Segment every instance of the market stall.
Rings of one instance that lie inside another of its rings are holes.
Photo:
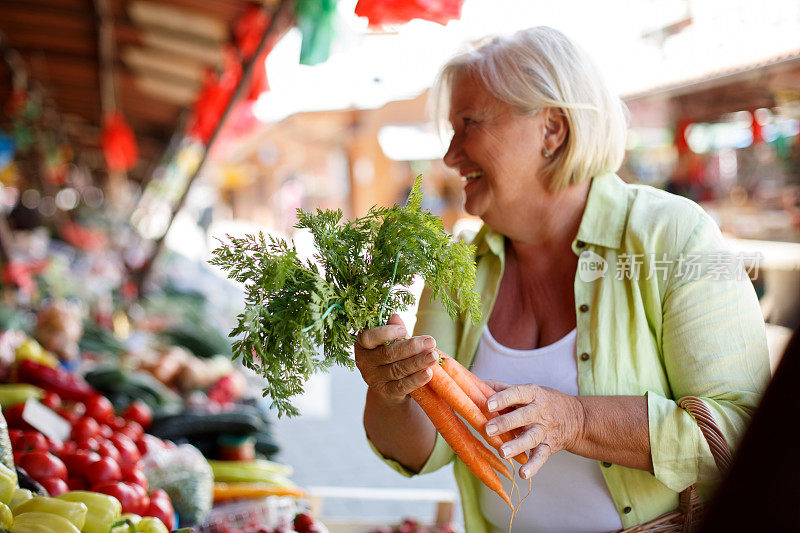
[[[246,131],[257,95],[268,89],[264,58],[290,28],[297,25],[304,35],[300,61],[309,66],[326,60],[334,35],[335,1],[245,1],[49,0],[41,2],[4,2],[0,7],[0,97],[4,111],[0,127],[0,403],[5,422],[0,416],[0,527],[23,532],[34,521],[51,531],[100,533],[190,531],[206,533],[323,532],[327,529],[317,516],[328,493],[318,487],[313,493],[292,481],[292,465],[275,461],[280,445],[274,433],[274,412],[262,396],[263,379],[234,359],[229,335],[242,299],[241,287],[222,279],[201,262],[167,250],[166,238],[218,139]],[[423,18],[443,23],[458,16],[461,1],[398,4],[373,0],[360,2],[355,11],[376,26]],[[451,531],[454,494],[437,494],[436,531]],[[425,530],[410,518],[395,528],[399,531]],[[378,529],[382,524],[352,523],[342,527]]]

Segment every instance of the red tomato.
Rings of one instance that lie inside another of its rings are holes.
[[[109,457],[102,457],[99,459],[89,464],[86,470],[86,478],[92,486],[99,484],[121,481],[122,477],[122,473],[118,463]]]
[[[91,491],[98,492],[112,496],[119,500],[122,506],[122,512],[127,513],[134,512],[131,508],[136,506],[138,494],[128,485],[122,482],[113,482],[109,483],[105,483],[92,486]]]
[[[83,450],[87,450],[96,451],[99,449],[99,442],[97,438],[93,437],[77,439],[75,441],[77,449]]]
[[[63,443],[61,449],[60,454],[68,454],[77,451],[78,447],[75,441],[69,440]]]
[[[170,531],[176,527],[175,520],[175,512],[171,501],[168,494],[162,489],[155,489],[150,495],[150,503],[144,516],[152,516],[160,519]]]
[[[23,430],[21,435],[16,440],[12,442],[12,448],[17,451],[49,450],[47,439],[42,434],[37,431],[29,430]]]
[[[69,490],[74,491],[80,490],[82,491],[89,490],[89,485],[87,481],[84,477],[80,476],[70,476],[67,481],[67,483]]]
[[[128,421],[124,418],[120,416],[115,416],[113,420],[109,425],[115,430],[119,430],[120,428],[124,427],[127,422]]]
[[[141,455],[135,443],[125,435],[121,433],[115,433],[109,440],[118,450],[120,456],[119,461],[122,464],[136,463],[141,459]]]
[[[14,444],[17,438],[18,438],[23,435],[24,431],[20,429],[12,428],[8,430],[9,438],[12,445],[12,448],[17,448]]]
[[[24,408],[24,404],[18,404],[2,411],[9,428],[13,428],[25,430],[33,430],[32,426],[23,420],[22,415]]]
[[[114,430],[109,426],[106,424],[100,424],[100,426],[99,435],[105,438],[109,438],[110,437],[114,434]]]
[[[139,449],[141,455],[143,456],[150,452],[154,450],[161,450],[165,449],[165,444],[163,440],[159,438],[149,434],[144,434],[141,439],[136,441],[137,448]]]
[[[136,484],[142,487],[146,490],[150,487],[146,477],[142,471],[140,465],[135,463],[130,464],[124,464],[120,465],[122,473],[122,481]]]
[[[89,465],[101,459],[101,456],[96,452],[88,450],[75,450],[77,451],[62,456],[62,459],[67,468],[70,477],[73,476],[86,476]]]
[[[66,481],[67,477],[67,469],[64,463],[60,459],[46,451],[36,450],[22,455],[19,462],[19,466],[25,470],[32,478],[41,483],[45,480],[51,478],[57,478]]]
[[[107,439],[101,437],[97,439],[98,443],[98,447],[96,451],[103,457],[109,457],[113,459],[118,463],[120,459],[120,453],[117,449],[112,442]]]
[[[57,456],[61,454],[63,447],[63,443],[52,440],[46,437],[47,447],[48,451],[49,451]]]
[[[73,425],[80,419],[81,415],[77,412],[71,408],[62,406],[55,409],[55,412],[60,416],[69,422]]]
[[[71,438],[77,441],[90,438],[99,435],[100,428],[98,423],[92,418],[87,416],[83,416],[73,423],[71,435]]]
[[[138,484],[127,482],[122,482],[132,490],[135,496],[133,501],[131,502],[132,510],[130,511],[136,514],[143,515],[147,510],[149,506],[150,500],[146,490]]]
[[[97,422],[107,424],[113,421],[115,414],[112,403],[105,397],[99,394],[97,394],[88,399],[85,403],[86,412],[86,416],[94,418]]]
[[[145,429],[149,427],[152,422],[153,416],[151,408],[145,403],[141,401],[135,401],[127,406],[123,413],[123,417],[129,421],[133,421],[138,423]]]
[[[54,497],[69,491],[70,489],[67,483],[63,479],[53,478],[48,478],[41,480],[37,480],[43,487],[47,492],[50,497]]]
[[[40,401],[41,403],[51,409],[55,410],[61,407],[62,403],[60,396],[56,393],[51,391],[45,391],[43,398]]]
[[[117,431],[126,435],[135,442],[139,440],[144,435],[144,431],[142,427],[138,422],[133,421],[129,421],[122,427]]]

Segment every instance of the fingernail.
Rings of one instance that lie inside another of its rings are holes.
[[[527,479],[530,477],[529,472],[529,471],[525,469],[521,469],[520,471],[520,475],[523,479]]]
[[[427,361],[432,363],[438,361],[438,358],[435,352],[430,352],[426,358],[426,362]]]
[[[430,378],[431,376],[432,378],[433,371],[431,368],[427,368],[425,371],[426,376]]]
[[[495,400],[491,400],[487,402],[487,407],[489,411],[495,411],[497,408],[497,403]]]
[[[423,348],[426,349],[432,349],[435,345],[434,339],[432,337],[428,337],[424,340],[423,344]]]
[[[503,458],[507,458],[509,454],[509,452],[507,448],[503,447],[501,447],[500,451],[501,455]]]
[[[493,424],[490,424],[486,426],[486,431],[488,435],[495,435],[497,432],[497,426]]]

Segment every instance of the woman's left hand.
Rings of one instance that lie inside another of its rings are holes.
[[[485,427],[488,435],[496,435],[511,431],[518,436],[502,445],[500,451],[503,458],[511,458],[522,452],[529,452],[529,461],[520,468],[520,476],[524,479],[528,479],[537,473],[549,456],[562,450],[573,448],[583,435],[585,418],[582,405],[577,397],[565,394],[551,388],[529,384],[513,386],[496,380],[485,380],[497,393],[489,398],[487,406],[490,411],[497,412],[509,411],[490,420]]]

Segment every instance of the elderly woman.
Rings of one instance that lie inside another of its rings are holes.
[[[490,435],[517,429],[520,435],[502,447],[505,458],[527,451],[531,458],[518,472],[523,479],[534,477],[532,495],[523,503],[513,525],[521,531],[608,531],[643,523],[678,506],[678,493],[695,482],[704,498],[719,475],[708,446],[693,418],[675,403],[684,396],[697,396],[707,404],[729,445],[736,445],[770,375],[764,326],[754,289],[741,268],[724,270],[724,242],[715,223],[693,202],[649,187],[628,185],[614,175],[623,160],[626,131],[624,104],[609,91],[591,60],[561,33],[542,26],[493,40],[446,63],[436,86],[454,133],[443,161],[464,179],[465,210],[485,223],[474,239],[483,317],[477,326],[465,318],[455,322],[423,292],[414,337],[408,338],[403,322],[394,315],[387,325],[362,332],[355,350],[357,364],[368,387],[363,423],[372,446],[392,466],[406,475],[428,473],[453,461],[468,533],[507,531],[509,509],[458,460],[408,393],[430,380],[435,345],[492,384],[497,393],[488,400],[492,411],[514,408],[490,421],[485,430]]]

